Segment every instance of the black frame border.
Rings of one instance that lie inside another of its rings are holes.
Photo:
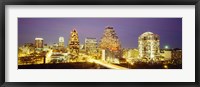
[[[199,38],[200,20],[200,0],[1,0],[0,3],[0,22],[1,20],[0,27],[0,51],[1,49],[0,56],[0,83],[1,87],[36,87],[34,86],[41,87],[64,87],[68,86],[73,87],[79,87],[83,86],[87,87],[91,87],[95,86],[100,87],[108,87],[112,86],[121,87],[147,87],[158,87],[162,86],[169,87],[169,86],[174,87],[200,87],[199,75],[200,71],[199,66],[200,66],[199,53],[198,55],[199,48],[199,44],[200,40],[198,40]],[[195,5],[195,54],[195,82],[5,82],[5,42],[5,16],[5,6],[7,5]]]

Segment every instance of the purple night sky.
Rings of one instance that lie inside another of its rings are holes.
[[[149,31],[159,35],[160,37],[160,47],[162,48],[166,45],[167,45],[171,48],[182,48],[182,18],[18,18],[18,41],[19,45],[23,45],[25,43],[34,43],[34,39],[37,37],[40,37],[44,39],[44,43],[48,43],[46,44],[51,45],[54,43],[58,43],[58,40],[60,36],[64,37],[65,41],[65,46],[67,45],[71,30],[75,27],[78,32],[79,36],[80,44],[84,44],[84,39],[87,37],[91,37],[95,38],[99,41],[103,34],[104,30],[106,26],[113,26],[118,36],[123,48],[137,48],[138,46],[138,37],[143,33]]]

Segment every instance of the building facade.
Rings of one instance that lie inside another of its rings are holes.
[[[85,47],[86,53],[90,55],[94,55],[97,54],[97,39],[95,38],[91,38],[87,37],[86,39],[85,37]]]
[[[113,27],[108,26],[108,27],[105,28],[104,32],[99,44],[99,47],[103,49],[109,49],[111,51],[116,51],[120,50],[121,46],[119,39]]]
[[[172,52],[172,58],[175,59],[182,59],[182,49],[180,49],[176,48],[178,49],[173,49]]]
[[[123,49],[123,58],[130,59],[137,59],[139,54],[138,49]]]
[[[43,48],[43,38],[35,38],[35,48]]]
[[[64,37],[59,37],[59,41],[58,46],[60,47],[64,47]]]
[[[143,34],[139,36],[138,41],[139,59],[140,58],[141,58],[145,59],[149,61],[150,60],[157,60],[155,59],[159,58],[160,54],[160,43],[159,36],[156,34],[151,33],[153,32],[146,32],[144,33]]]
[[[162,60],[170,60],[172,57],[172,49],[162,49],[161,51],[160,49],[160,54],[164,59]]]
[[[100,40],[99,44],[99,48],[105,50],[105,52],[106,58],[110,57],[111,58],[120,58],[122,57],[121,48],[121,44],[119,39],[113,27],[109,26],[105,28],[103,35]]]
[[[79,54],[79,49],[80,45],[79,47],[79,41],[78,32],[74,29],[73,29],[70,34],[70,36],[68,44],[68,49],[70,50],[68,50],[70,54],[77,55]]]

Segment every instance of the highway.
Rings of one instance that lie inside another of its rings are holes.
[[[90,56],[83,54],[82,55],[86,57],[87,57],[89,62],[93,62],[97,64],[99,64],[105,67],[113,69],[127,69],[129,68],[122,67],[111,63],[105,62],[107,61],[99,60],[95,59]]]
[[[107,61],[99,60],[95,59],[90,56],[83,54],[81,55],[87,58],[89,62],[92,62],[103,66],[111,69],[127,69],[129,68],[122,67],[111,63],[105,62]],[[47,62],[45,63],[49,63],[50,62],[52,53],[53,53],[52,50],[48,50],[50,51],[46,54],[46,60]]]
[[[91,62],[95,62],[93,63],[99,64],[105,67],[113,69],[129,69],[124,67],[123,67],[109,63],[106,62],[101,60],[92,59],[88,60]]]

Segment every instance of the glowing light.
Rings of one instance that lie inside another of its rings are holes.
[[[153,59],[160,55],[159,53],[160,47],[159,49],[160,43],[159,36],[156,34],[151,33],[153,32],[146,32],[144,33],[138,37],[138,42],[139,56],[141,58]]]
[[[70,53],[74,55],[78,55],[79,53],[79,42],[78,31],[77,33],[76,29],[73,29],[71,32],[68,44],[69,50]]]
[[[108,63],[104,61],[93,59],[90,60],[92,61],[103,66],[114,69],[127,69],[127,68],[119,66],[112,64]]]
[[[165,67],[163,68],[168,69],[168,66],[166,65],[163,66]]]
[[[98,60],[91,57],[92,56],[84,55],[84,54],[82,55],[88,58],[88,62],[93,62],[99,64],[108,68],[117,69],[129,69],[124,67],[119,66],[106,62],[102,60]]]
[[[166,45],[165,48],[166,49],[168,49],[170,47]]]
[[[99,46],[100,48],[105,49],[109,49],[111,51],[117,51],[121,48],[121,44],[119,39],[113,27],[107,26],[109,27],[106,27],[104,31],[103,36],[100,41]]]
[[[46,55],[46,60],[47,62],[45,63],[49,63],[50,61],[51,56],[53,52],[54,51],[50,50],[49,51]]]

